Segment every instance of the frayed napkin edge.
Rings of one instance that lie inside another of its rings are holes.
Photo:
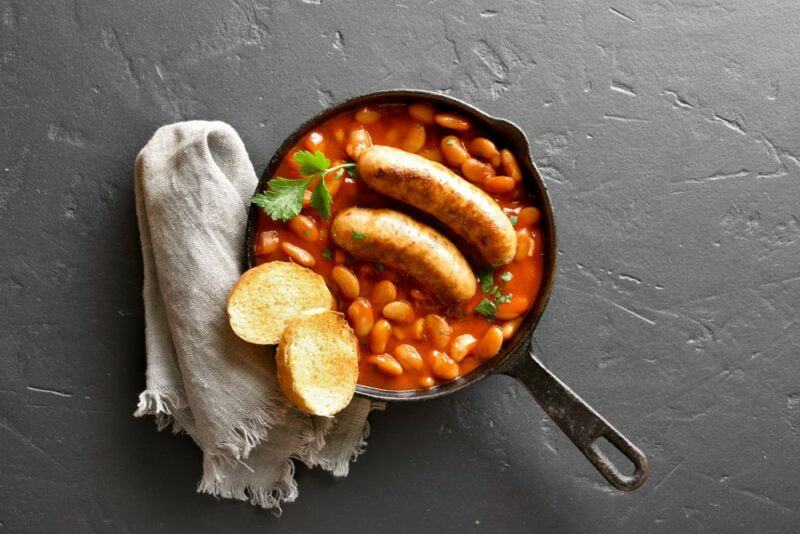
[[[197,492],[208,494],[215,497],[239,500],[270,510],[278,517],[282,514],[281,504],[294,502],[300,493],[295,478],[295,461],[300,461],[309,467],[319,466],[337,478],[347,476],[350,467],[366,450],[368,438],[371,430],[369,420],[365,420],[352,452],[348,457],[333,460],[320,458],[320,453],[326,442],[326,435],[335,422],[335,418],[317,418],[316,422],[312,420],[301,437],[298,449],[286,459],[280,477],[272,487],[259,487],[247,482],[233,482],[221,474],[222,464],[239,463],[250,469],[244,461],[251,450],[267,437],[269,430],[276,421],[267,422],[265,418],[256,417],[255,422],[262,421],[266,423],[257,430],[252,428],[253,416],[230,429],[236,444],[250,444],[246,454],[231,455],[227,454],[204,454],[203,465],[203,475],[197,486]],[[179,420],[182,413],[188,413],[188,406],[179,394],[172,390],[145,390],[140,395],[134,417],[154,416],[158,432],[172,425],[171,432],[192,434]],[[367,416],[374,411],[384,411],[387,403],[372,401]],[[250,428],[245,431],[242,427],[247,423]],[[226,446],[228,452],[234,451]]]

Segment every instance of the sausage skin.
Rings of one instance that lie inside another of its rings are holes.
[[[416,207],[434,216],[476,248],[486,261],[494,265],[506,265],[514,259],[517,243],[515,231],[509,219],[493,199],[483,191],[444,166],[412,153],[386,146],[374,145],[362,151],[357,161],[357,169],[360,177],[373,189],[383,194]]]
[[[467,301],[473,297],[477,289],[476,278],[465,258],[452,242],[436,231],[404,214],[393,210],[351,207],[342,211],[334,218],[331,229],[331,235],[336,244],[357,258],[384,263],[409,274],[445,302],[458,303]]]

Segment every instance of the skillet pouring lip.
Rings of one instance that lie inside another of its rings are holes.
[[[395,89],[375,92],[353,97],[320,112],[298,126],[284,141],[276,151],[261,175],[256,192],[263,190],[267,182],[274,173],[286,154],[307,132],[333,117],[366,104],[382,104],[424,102],[437,104],[446,109],[466,116],[482,129],[492,134],[514,153],[523,169],[523,182],[528,193],[532,195],[542,214],[541,224],[544,258],[542,281],[534,305],[524,317],[522,323],[513,338],[503,346],[499,354],[468,373],[448,383],[426,389],[406,390],[390,390],[358,385],[356,389],[356,395],[373,400],[384,401],[416,401],[432,399],[451,394],[492,374],[506,373],[518,364],[521,358],[526,357],[525,348],[548,303],[556,273],[557,255],[557,242],[555,221],[551,201],[545,184],[532,159],[529,141],[523,130],[513,122],[487,114],[473,105],[456,98],[431,91],[412,89]],[[250,204],[245,235],[245,269],[255,266],[252,243],[255,236],[255,228],[259,207]]]

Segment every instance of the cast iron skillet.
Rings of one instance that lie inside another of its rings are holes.
[[[323,111],[302,124],[289,136],[275,153],[264,172],[258,185],[258,191],[262,190],[288,151],[309,131],[332,117],[366,104],[396,103],[422,101],[433,103],[443,110],[451,110],[468,117],[478,126],[490,132],[516,155],[523,170],[525,185],[542,213],[542,233],[544,249],[544,270],[542,283],[536,302],[524,319],[515,336],[506,343],[498,355],[469,373],[450,382],[430,389],[396,391],[357,385],[358,396],[381,401],[414,401],[431,399],[451,394],[490,375],[499,373],[512,376],[525,385],[537,402],[607,480],[618,490],[631,491],[643,484],[648,474],[648,460],[642,452],[543,365],[532,352],[532,334],[548,302],[556,272],[557,249],[555,223],[551,204],[546,187],[531,158],[529,143],[523,131],[511,122],[488,115],[471,105],[449,96],[422,90],[388,90],[355,97]],[[632,462],[635,469],[631,475],[624,474],[598,447],[598,438],[605,438]],[[248,268],[255,265],[252,243],[258,208],[251,204],[248,217],[245,255]]]

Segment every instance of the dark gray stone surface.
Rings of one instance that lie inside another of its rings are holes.
[[[800,6],[795,1],[617,0],[610,2],[331,1],[127,2],[0,0],[0,531],[43,531],[498,532],[549,531],[599,532],[796,531],[800,521],[800,338],[797,309],[800,304],[800,128],[797,117],[800,100]],[[301,497],[280,518],[246,505],[195,494],[201,456],[188,438],[155,432],[152,421],[130,417],[144,381],[141,269],[133,202],[132,171],[135,154],[159,125],[189,118],[224,119],[240,132],[259,170],[287,133],[322,107],[356,94],[396,86],[441,90],[520,123],[534,141],[535,158],[547,176],[560,225],[560,270],[551,304],[536,334],[545,362],[650,455],[651,479],[632,495],[612,491],[520,387],[508,378],[493,378],[447,400],[395,407],[374,416],[370,448],[343,481],[298,468]]]

